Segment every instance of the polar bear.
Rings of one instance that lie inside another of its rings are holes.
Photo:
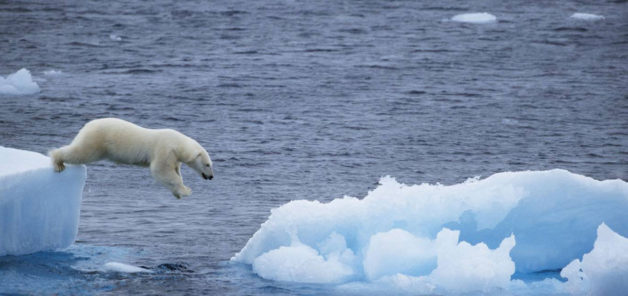
[[[153,177],[171,190],[174,196],[178,199],[191,193],[190,187],[184,186],[180,171],[181,163],[184,163],[196,171],[206,180],[213,178],[213,167],[212,162],[206,150],[195,140],[177,131],[170,129],[147,129],[117,118],[104,118],[87,122],[69,145],[53,150],[49,152],[55,171],[60,172],[65,169],[64,163],[77,164],[84,164],[104,159],[108,159],[120,163],[144,166],[149,166]]]

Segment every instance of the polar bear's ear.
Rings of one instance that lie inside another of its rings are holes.
[[[188,163],[194,162],[197,158],[199,158],[201,154],[200,153],[196,154],[189,154],[192,156],[188,158],[185,162]]]
[[[189,163],[191,162],[199,156],[200,154],[199,152],[195,150],[189,151],[182,151],[180,150],[176,151],[175,149],[175,153],[179,161],[185,163]]]

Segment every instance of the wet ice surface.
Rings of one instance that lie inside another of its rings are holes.
[[[185,167],[182,175],[194,194],[179,202],[151,178],[147,169],[102,162],[89,166],[77,243],[68,251],[2,259],[2,274],[12,274],[14,291],[65,291],[131,293],[311,294],[332,289],[327,286],[276,282],[260,279],[248,265],[229,262],[268,217],[271,209],[296,199],[328,201],[346,195],[362,197],[387,174],[406,184],[434,183],[455,184],[477,175],[486,177],[496,172],[561,168],[597,179],[628,178],[628,132],[627,73],[628,27],[625,4],[610,2],[591,6],[569,2],[534,4],[441,2],[437,4],[406,1],[380,3],[332,1],[328,3],[249,1],[165,3],[63,3],[59,4],[12,3],[0,5],[1,40],[0,75],[4,77],[26,67],[42,91],[33,95],[1,96],[0,127],[1,145],[42,152],[68,143],[84,123],[97,117],[116,116],[150,128],[173,127],[198,140],[213,156],[217,177],[207,183]],[[482,25],[449,22],[454,15],[484,10],[498,17],[498,23]],[[107,262],[119,262],[160,272],[127,274],[102,270]],[[606,19],[592,22],[569,18],[575,12],[592,12]],[[41,286],[35,287],[25,276],[35,274]],[[73,268],[77,259],[84,267]]]

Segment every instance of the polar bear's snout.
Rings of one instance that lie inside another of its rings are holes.
[[[209,165],[206,164],[205,166],[205,170],[201,173],[202,177],[206,180],[212,180],[214,176],[213,171],[212,165],[211,164]]]

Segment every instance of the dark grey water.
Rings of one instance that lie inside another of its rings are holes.
[[[576,1],[469,1],[187,1],[109,2],[65,1],[61,3],[0,1],[0,75],[5,76],[24,67],[30,70],[43,91],[31,96],[0,96],[0,145],[42,152],[69,143],[81,126],[91,119],[108,116],[119,117],[150,128],[175,128],[198,140],[214,158],[216,178],[208,183],[184,168],[184,179],[194,195],[179,201],[152,179],[147,169],[101,162],[89,166],[77,243],[69,250],[0,260],[0,292],[43,293],[181,294],[295,294],[326,293],[329,287],[277,283],[257,278],[248,267],[228,262],[267,217],[270,209],[293,199],[330,200],[344,195],[363,196],[384,174],[406,183],[438,182],[449,184],[498,172],[560,168],[599,179],[628,178],[628,4],[624,1],[587,3]],[[140,275],[79,271],[71,266],[84,264],[93,269],[109,259],[154,269],[156,273]],[[486,11],[499,17],[496,24],[474,25],[446,21],[458,13]],[[590,22],[568,18],[574,11],[605,15],[605,21]],[[43,74],[50,70],[62,71],[57,75]]]

